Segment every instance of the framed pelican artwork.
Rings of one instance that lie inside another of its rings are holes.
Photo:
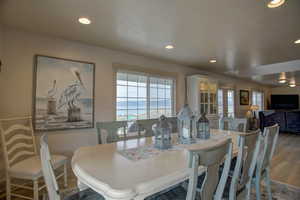
[[[80,61],[39,55],[35,55],[34,73],[33,100],[33,126],[36,131],[46,131],[71,129],[94,128],[94,96],[95,74],[95,63]]]

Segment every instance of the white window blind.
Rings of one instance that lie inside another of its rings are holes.
[[[252,93],[252,105],[257,105],[259,109],[259,111],[263,110],[263,107],[264,97],[262,92],[254,91]]]
[[[171,78],[164,78],[156,76],[146,74],[142,74],[131,72],[117,72],[117,80],[116,109],[116,118],[118,121],[129,120],[147,119],[156,118],[163,114],[169,117],[173,115],[174,105],[174,83],[175,81]]]
[[[227,95],[227,102],[228,106],[227,104],[228,113],[228,117],[234,117],[234,108],[235,104],[234,97],[234,90],[228,90]]]
[[[223,111],[224,112],[223,96],[223,91],[222,89],[218,89],[218,94],[217,92],[218,98],[218,115],[221,117],[225,116],[224,115]]]

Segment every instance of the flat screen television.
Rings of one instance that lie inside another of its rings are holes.
[[[299,95],[271,95],[271,109],[278,110],[282,109],[286,110],[293,109],[299,109]]]

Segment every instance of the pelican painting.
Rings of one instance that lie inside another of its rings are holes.
[[[57,130],[83,128],[92,128],[94,123],[94,68],[94,64],[92,63],[63,59],[38,55],[36,56],[35,79],[34,110],[34,125],[36,130]]]

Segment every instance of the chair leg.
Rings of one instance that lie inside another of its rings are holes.
[[[193,157],[193,163],[192,161],[193,165],[192,163],[193,167],[190,170],[191,175],[190,176],[188,188],[186,200],[194,200],[196,196],[196,192],[198,176],[198,167],[195,167],[198,165],[199,161],[198,155],[197,157],[196,155],[194,159]],[[202,200],[202,195],[201,198]]]
[[[39,200],[39,191],[38,184],[38,180],[34,180],[33,183],[33,200]]]
[[[65,163],[64,166],[64,187],[67,188],[68,187],[67,176],[67,163]]]
[[[271,185],[270,176],[269,171],[267,168],[265,174],[265,180],[264,178],[266,186],[268,194],[268,199],[271,200],[272,200]]]
[[[10,175],[7,175],[6,182],[6,200],[11,200],[11,180],[9,176]]]
[[[261,179],[260,181],[261,178],[260,175],[257,175],[255,179],[256,193],[256,200],[261,200],[261,192],[260,183]]]
[[[251,192],[251,188],[252,182],[251,184],[252,180],[251,180],[247,183],[246,188],[246,200],[250,200]]]

